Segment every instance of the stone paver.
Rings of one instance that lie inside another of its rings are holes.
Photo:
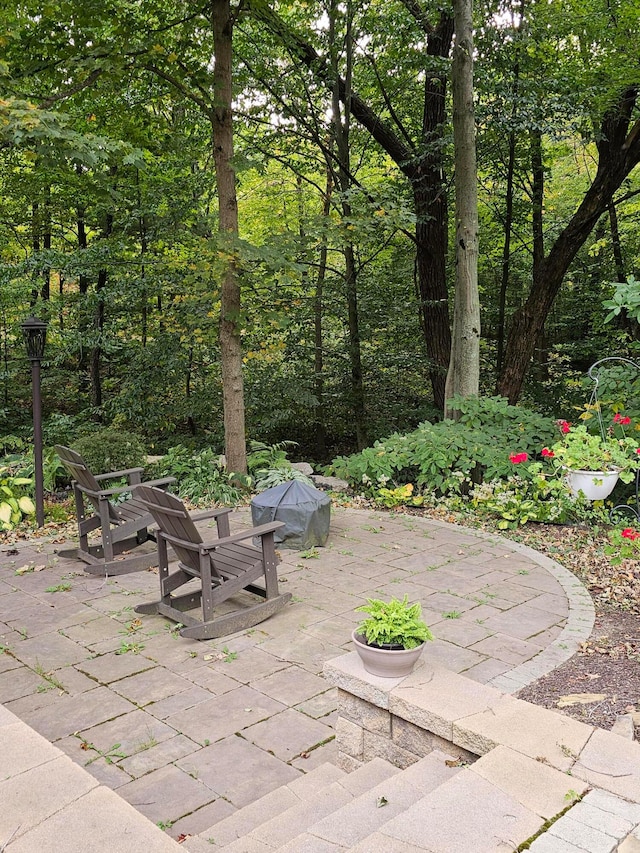
[[[360,617],[354,610],[365,598],[409,594],[420,601],[437,638],[429,650],[435,661],[478,682],[512,692],[567,659],[590,632],[594,613],[584,589],[568,571],[530,549],[488,535],[439,522],[376,512],[333,508],[330,540],[314,559],[303,559],[299,552],[283,550],[279,572],[283,589],[293,593],[293,600],[282,612],[251,630],[216,641],[194,642],[177,636],[173,624],[158,616],[136,616],[134,605],[157,598],[157,575],[146,571],[109,579],[85,575],[82,564],[66,555],[73,544],[45,541],[17,545],[18,554],[0,556],[0,642],[7,651],[0,655],[0,700],[83,767],[89,756],[75,745],[85,737],[103,752],[119,743],[118,756],[100,757],[86,768],[97,781],[117,789],[142,812],[164,822],[177,819],[186,832],[192,812],[194,828],[222,810],[221,795],[236,809],[320,764],[324,755],[336,756],[332,742],[297,757],[333,731],[336,694],[320,677],[324,663],[351,648],[350,634]],[[45,569],[16,577],[15,569],[32,561]],[[410,840],[387,837],[388,849],[411,849]],[[478,738],[490,742],[490,725],[478,720]],[[248,511],[233,514],[232,528],[247,525]],[[67,592],[45,592],[63,583],[72,585]]]

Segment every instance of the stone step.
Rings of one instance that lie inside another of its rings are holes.
[[[333,850],[350,850],[390,820],[404,812],[411,806],[445,783],[463,769],[455,764],[451,756],[438,751],[434,751],[425,757],[365,792],[323,819],[310,826],[306,832],[298,836],[285,846],[278,848],[281,853],[311,853]],[[370,847],[370,851],[378,848]]]
[[[494,853],[499,850],[513,850],[540,831],[544,823],[563,812],[573,799],[580,797],[588,787],[585,782],[504,746],[499,746],[453,776],[382,825],[349,849],[353,853],[369,853],[380,850],[390,853],[412,853],[423,850],[439,853]]]
[[[300,800],[297,804],[256,826],[246,834],[223,847],[212,847],[225,853],[262,853],[266,851],[281,850],[286,845],[310,827],[340,809],[346,804],[363,795],[366,791],[379,786],[400,772],[396,767],[378,757],[352,772],[345,775],[317,791],[310,797]],[[215,826],[212,834],[216,841]]]
[[[335,765],[326,762],[287,784],[275,789],[257,800],[245,806],[197,835],[186,839],[183,846],[196,853],[202,849],[217,850],[241,837],[245,836],[259,825],[290,808],[315,797],[317,793],[327,786],[343,778],[347,774]]]

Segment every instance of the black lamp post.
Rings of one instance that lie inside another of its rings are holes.
[[[35,475],[36,519],[38,527],[42,527],[44,523],[44,497],[42,451],[41,393],[40,363],[44,355],[46,337],[47,323],[32,316],[21,324],[25,340],[27,354],[31,363],[32,377],[32,397],[33,419]]]

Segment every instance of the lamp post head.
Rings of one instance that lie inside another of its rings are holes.
[[[33,316],[31,316],[21,324],[25,342],[28,357],[30,361],[41,361],[44,355],[46,337],[47,323]]]

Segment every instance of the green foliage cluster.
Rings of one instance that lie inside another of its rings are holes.
[[[497,527],[503,530],[515,528],[530,521],[545,523],[565,523],[569,521],[583,521],[595,512],[590,502],[583,498],[573,497],[561,477],[556,476],[555,472],[546,472],[541,464],[536,462],[526,466],[519,466],[518,473],[506,480],[496,480],[479,485],[471,492],[466,509],[480,516],[487,515],[498,518]]]
[[[571,428],[552,448],[554,465],[572,470],[597,471],[618,470],[620,478],[624,483],[631,483],[635,476],[635,472],[638,467],[638,441],[630,437],[603,436],[589,432],[583,424]]]
[[[362,621],[356,629],[356,633],[363,635],[368,644],[378,646],[399,646],[405,649],[415,648],[422,643],[433,639],[433,635],[421,616],[421,606],[419,602],[410,605],[406,593],[403,600],[393,598],[387,602],[377,599],[367,599],[367,604],[360,606],[355,610],[368,614],[368,618]]]
[[[296,480],[313,486],[313,482],[304,473],[293,467],[287,456],[287,448],[297,447],[297,442],[286,440],[270,445],[252,439],[250,443],[250,451],[247,457],[247,463],[248,469],[254,481],[255,490],[261,492],[288,481]]]
[[[373,498],[381,488],[388,488],[388,483],[413,483],[420,489],[427,489],[439,494],[467,494],[473,485],[481,482],[508,478],[513,472],[513,466],[509,459],[509,449],[517,448],[533,456],[543,446],[552,442],[556,434],[555,421],[525,408],[511,405],[502,397],[475,397],[451,401],[460,412],[460,419],[456,422],[445,420],[438,423],[424,422],[414,431],[405,435],[395,434],[350,457],[338,457],[331,465],[332,472],[348,481],[353,488]]]
[[[26,487],[32,487],[33,482],[30,478],[17,475],[11,466],[3,465],[0,469],[0,530],[10,530],[26,516],[35,514],[35,506],[32,500],[25,493]]]
[[[91,433],[79,439],[73,443],[73,447],[84,459],[89,469],[95,474],[109,472],[136,467],[144,467],[146,460],[146,451],[141,438],[135,434],[111,428]]]
[[[177,482],[172,488],[184,499],[198,506],[217,504],[232,505],[239,503],[247,492],[239,482],[238,476],[226,471],[219,455],[210,448],[195,452],[182,445],[177,445],[169,450],[152,468],[152,477],[157,478],[167,476],[174,476]]]
[[[613,282],[614,289],[613,293],[609,299],[603,301],[603,306],[610,310],[604,319],[604,323],[610,323],[624,311],[627,317],[640,323],[640,281],[636,280],[633,275],[629,275],[624,282]]]
[[[640,532],[633,527],[615,527],[608,533],[609,544],[605,546],[604,550],[612,565],[619,565],[625,559],[640,560]]]

